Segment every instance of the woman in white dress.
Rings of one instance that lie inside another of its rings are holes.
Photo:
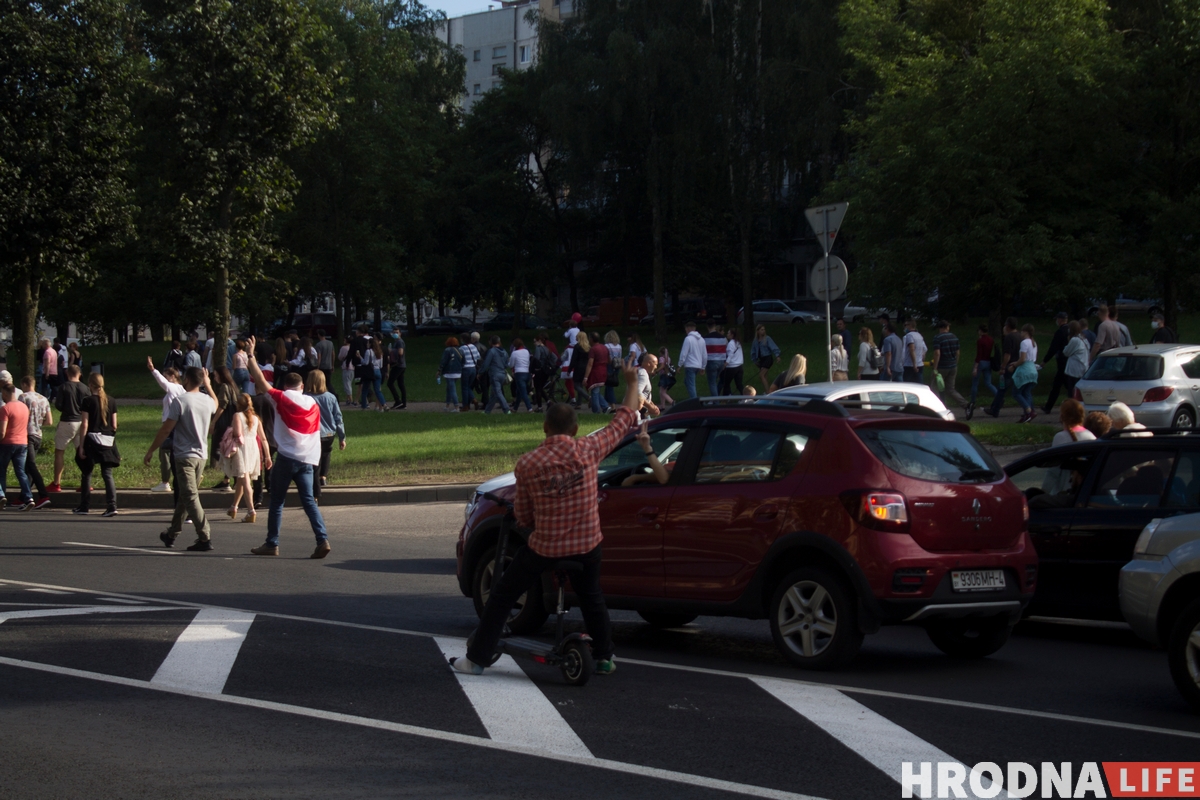
[[[256,522],[256,513],[253,507],[252,481],[258,478],[264,465],[269,470],[272,465],[269,449],[259,417],[255,413],[249,395],[242,394],[237,403],[237,411],[220,444],[220,466],[233,485],[234,493],[232,504],[227,513],[232,520],[237,518],[240,501],[244,497],[248,507],[247,514],[241,521],[245,523]]]

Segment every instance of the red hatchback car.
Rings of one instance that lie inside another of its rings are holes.
[[[768,397],[752,400],[724,398],[682,402],[649,425],[653,447],[670,474],[666,485],[656,482],[632,433],[599,466],[599,510],[604,535],[602,585],[610,608],[635,610],[651,625],[674,628],[704,614],[768,619],[779,651],[796,666],[825,670],[852,660],[865,636],[886,624],[921,624],[937,647],[951,656],[984,657],[1001,648],[1035,589],[1038,559],[1028,534],[1028,509],[1025,498],[963,424],[943,421],[912,405],[898,412],[861,410],[816,399]],[[511,474],[482,484],[468,506],[457,548],[459,586],[481,612],[490,588],[501,509],[482,496],[485,491],[512,497]],[[509,622],[514,633],[531,633],[545,623],[555,590],[547,573],[540,591],[529,591]]]

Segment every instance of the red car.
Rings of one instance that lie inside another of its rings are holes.
[[[933,643],[948,655],[979,658],[1001,648],[1035,591],[1038,559],[1028,533],[1028,507],[1024,497],[964,424],[937,419],[910,405],[904,412],[862,410],[817,399],[767,397],[753,401],[725,398],[681,402],[650,425],[653,447],[670,472],[667,484],[657,484],[632,433],[600,466],[600,515],[604,535],[602,585],[610,608],[635,610],[651,625],[674,628],[705,614],[769,620],[778,650],[796,666],[826,670],[853,659],[864,637],[886,624],[911,623],[925,627]],[[468,507],[457,547],[459,586],[481,612],[490,587],[501,510],[481,493],[513,494],[510,474],[482,484]],[[537,631],[546,620],[554,587],[548,574],[540,591],[529,592],[509,622],[514,633]]]

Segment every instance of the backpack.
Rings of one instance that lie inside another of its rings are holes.
[[[448,367],[444,374],[461,374],[463,361],[462,356],[457,348],[448,348],[449,356]]]
[[[552,375],[558,367],[558,359],[543,345],[538,345],[535,351],[536,355],[536,367],[535,371],[544,375]]]
[[[872,345],[870,351],[869,362],[872,368],[881,372],[884,367],[884,360],[880,350],[877,346]]]

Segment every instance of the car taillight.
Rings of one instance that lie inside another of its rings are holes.
[[[909,519],[905,497],[899,493],[870,491],[851,491],[842,493],[841,499],[851,516],[862,525],[879,530],[894,532],[905,532],[909,530]]]
[[[1160,386],[1148,390],[1144,395],[1142,403],[1161,402],[1167,399],[1173,392],[1173,387],[1169,386]]]
[[[1022,530],[1027,531],[1029,530],[1030,511],[1028,501],[1022,493],[1021,500],[1022,498]]]
[[[1080,402],[1083,402],[1083,396],[1081,391],[1077,387],[1074,391],[1073,398],[1074,399]]]

